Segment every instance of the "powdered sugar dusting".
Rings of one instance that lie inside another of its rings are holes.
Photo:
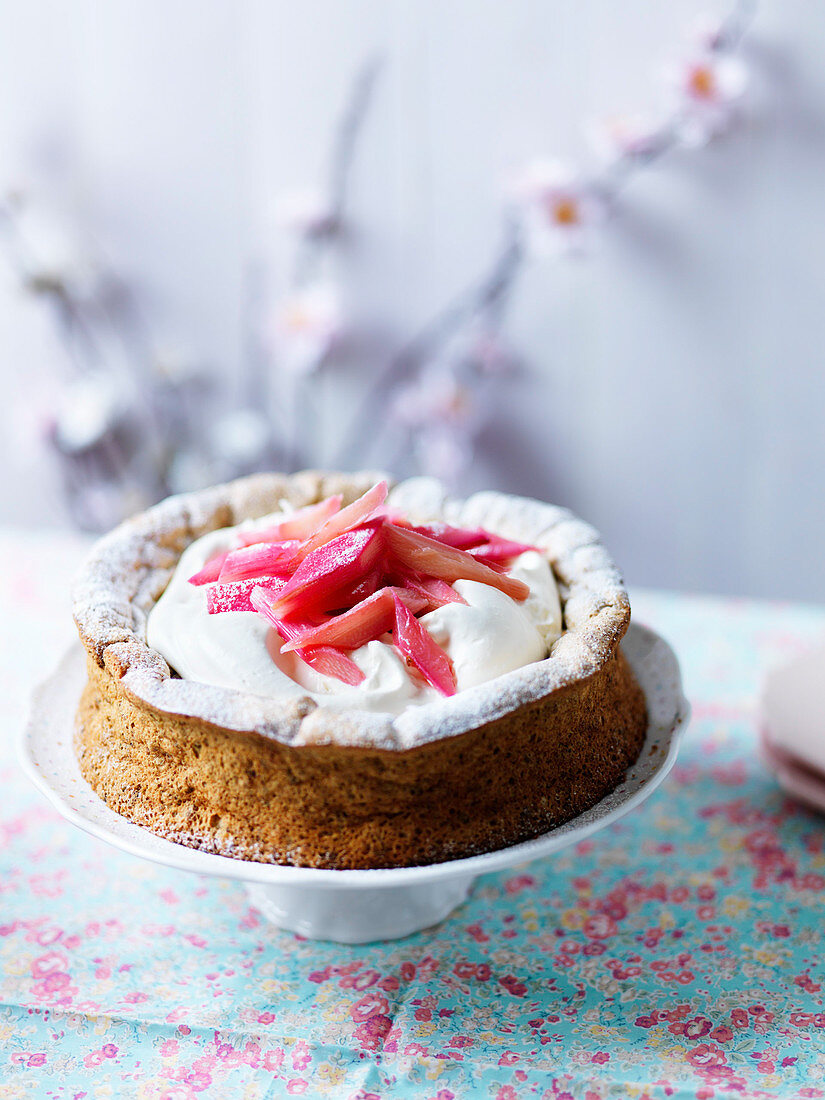
[[[340,492],[348,504],[383,476],[376,471],[350,475],[306,472],[290,477],[274,474],[257,475],[195,494],[173,497],[119,527],[97,544],[74,584],[74,617],[90,658],[117,677],[134,702],[166,713],[198,719],[233,730],[252,731],[290,744],[331,743],[403,749],[467,731],[596,672],[614,651],[629,623],[629,604],[622,580],[594,529],[563,509],[524,498],[481,492],[464,501],[450,499],[435,479],[415,478],[394,487],[388,502],[419,522],[442,520],[460,527],[484,526],[505,537],[535,545],[549,554],[564,603],[565,631],[547,658],[447,698],[409,710],[396,717],[357,710],[343,712],[316,705],[309,697],[272,699],[173,677],[166,661],[146,644],[146,618],[167,584],[186,545],[205,533],[274,512],[282,503],[295,509]]]

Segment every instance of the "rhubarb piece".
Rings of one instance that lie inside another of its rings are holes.
[[[386,499],[388,488],[387,481],[382,481],[349,505],[338,512],[325,522],[322,527],[301,546],[296,555],[296,562],[300,562],[320,547],[341,535],[362,525],[380,509]]]
[[[219,578],[222,583],[275,575],[283,575],[294,571],[292,564],[297,549],[301,544],[297,539],[279,544],[261,543],[248,546],[229,552],[221,568]]]
[[[252,590],[263,583],[261,578],[251,578],[239,581],[213,584],[207,591],[207,609],[209,614],[217,614],[238,611],[255,611],[250,599]],[[275,577],[265,578],[265,582],[269,589],[277,592],[286,582]]]
[[[302,541],[313,535],[329,518],[340,510],[342,499],[341,495],[334,495],[320,502],[300,509],[286,516],[283,521],[271,527],[249,531],[239,536],[243,546],[264,542],[281,542],[294,539]]]
[[[444,523],[434,523],[426,525],[415,526],[411,529],[417,532],[446,545],[465,550],[485,544],[489,537],[487,532],[482,529],[471,530],[453,527]]]
[[[403,587],[420,595],[427,601],[426,612],[431,611],[452,602],[466,604],[466,600],[460,595],[452,585],[440,578],[406,576],[404,582]]]
[[[210,558],[201,570],[188,579],[190,584],[200,586],[217,581],[219,577],[221,569],[229,552],[221,552]]]
[[[297,656],[313,669],[323,675],[332,677],[352,686],[358,685],[365,679],[365,675],[352,659],[338,650],[328,646],[321,646],[309,650],[301,649],[295,651]],[[281,638],[288,642],[297,633],[315,624],[307,622],[286,622],[277,616],[273,608],[273,600],[278,594],[261,586],[254,586],[250,598],[253,608],[265,618]]]
[[[356,583],[374,570],[384,550],[384,532],[382,523],[363,527],[341,534],[328,543],[317,548],[304,559],[278,596],[276,603],[277,614],[283,618],[295,618],[302,608],[329,606],[329,598],[346,585]],[[477,568],[485,568],[477,563]]]
[[[336,616],[317,626],[301,631],[283,646],[284,651],[321,645],[328,645],[350,650],[356,649],[370,641],[375,640],[392,628],[395,615],[395,600],[400,599],[413,614],[425,608],[427,600],[412,592],[386,587],[381,589],[345,613]]]
[[[467,551],[475,558],[488,564],[507,562],[523,553],[537,549],[536,547],[500,537],[496,535],[486,535],[487,542],[471,548]]]
[[[395,619],[394,638],[395,644],[407,662],[412,664],[420,672],[424,679],[443,695],[450,696],[456,694],[456,683],[455,674],[451,660],[398,596],[393,593]]]
[[[522,601],[529,595],[529,587],[518,579],[498,573],[462,550],[443,544],[416,531],[402,529],[393,525],[386,525],[385,537],[390,554],[405,569],[446,580],[450,582],[460,579],[479,581],[495,587],[515,600]]]

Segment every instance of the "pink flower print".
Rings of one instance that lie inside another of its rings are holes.
[[[588,917],[584,924],[583,929],[584,934],[589,937],[595,939],[604,939],[616,934],[617,930],[617,926],[615,920],[609,915],[605,913],[600,913]]]
[[[690,1020],[671,1024],[668,1030],[673,1034],[678,1035],[682,1035],[691,1040],[695,1041],[708,1035],[712,1028],[712,1022],[708,1019],[702,1016],[698,1016]]]
[[[403,981],[411,981],[415,978],[416,970],[415,966],[412,962],[404,961],[400,967],[400,976]]]
[[[592,1057],[591,1062],[598,1064],[606,1064],[610,1059],[610,1054],[606,1052],[600,1051],[595,1053]]]
[[[387,992],[396,992],[400,987],[400,980],[394,975],[387,975],[378,982],[378,988],[379,988]]]
[[[479,923],[468,926],[466,930],[468,935],[477,943],[482,943],[489,942],[490,936],[484,932],[482,925]]]
[[[308,1045],[304,1040],[299,1040],[294,1046],[291,1057],[293,1068],[298,1071],[305,1070],[309,1065],[311,1061],[311,1053]]]
[[[697,1067],[712,1067],[723,1066],[726,1062],[726,1058],[724,1053],[721,1049],[714,1045],[709,1043],[700,1043],[687,1054],[687,1060],[693,1065]]]
[[[267,1011],[259,1014],[257,1018],[259,1023],[266,1025],[270,1024],[275,1021],[276,1016],[272,1013]]]
[[[46,1064],[47,1058],[45,1052],[39,1052],[28,1055],[26,1062],[26,1066],[29,1068],[37,1068]]]
[[[179,1052],[179,1043],[175,1039],[171,1039],[164,1041],[160,1048],[160,1052],[163,1057],[173,1057]]]
[[[523,874],[514,877],[505,883],[505,891],[509,894],[516,894],[529,887],[535,885],[535,878],[530,875]]]
[[[744,1008],[737,1008],[732,1010],[731,1015],[731,1019],[734,1026],[740,1029],[748,1026],[749,1022],[748,1014]]]
[[[212,1078],[208,1073],[200,1072],[192,1072],[184,1078],[185,1083],[191,1088],[193,1092],[200,1092],[204,1091],[210,1087],[212,1083]]]
[[[285,1056],[285,1050],[278,1048],[266,1050],[262,1062],[263,1068],[271,1072],[277,1071],[283,1063]]]
[[[377,1050],[381,1048],[385,1039],[391,1030],[392,1022],[388,1016],[382,1015],[373,1015],[355,1029],[355,1035],[359,1040],[363,1048],[367,1050]]]
[[[508,1050],[501,1055],[498,1061],[498,1065],[503,1066],[511,1066],[517,1064],[519,1060],[519,1056],[515,1053]]]
[[[115,1058],[118,1053],[118,1047],[115,1045],[110,1043],[104,1045],[102,1048],[102,1052],[105,1058]]]
[[[122,999],[125,1003],[136,1004],[144,1003],[150,999],[147,994],[141,991],[132,991],[124,996]]]
[[[353,1020],[357,1022],[365,1021],[375,1015],[382,1015],[387,1013],[389,1006],[386,998],[378,994],[367,994],[350,1007],[350,1014]]]
[[[806,1030],[810,1028],[814,1021],[814,1016],[812,1013],[802,1012],[793,1012],[790,1016],[790,1023],[794,1026]]]
[[[42,978],[50,974],[60,971],[64,971],[68,966],[68,961],[65,956],[57,952],[48,952],[32,961],[31,970],[33,977],[38,978]]]
[[[63,930],[58,928],[52,928],[38,932],[34,938],[37,943],[41,946],[46,947],[60,940],[63,934]]]
[[[99,1066],[104,1062],[105,1058],[101,1050],[94,1050],[85,1056],[83,1060],[84,1064],[87,1068],[93,1068]]]
[[[45,994],[58,992],[66,988],[70,983],[71,979],[69,974],[65,973],[50,973],[50,974],[39,983],[39,987]]]
[[[527,986],[513,975],[508,975],[498,980],[499,984],[505,988],[511,995],[518,997],[522,997],[526,995],[527,991]]]
[[[733,1030],[727,1026],[718,1026],[710,1032],[710,1037],[718,1042],[725,1042],[729,1041],[733,1038],[734,1034]]]
[[[496,1094],[496,1100],[518,1100],[517,1094],[514,1088],[508,1084],[500,1087]]]
[[[196,1095],[190,1087],[182,1083],[171,1089],[167,1089],[160,1094],[159,1100],[194,1100]]]

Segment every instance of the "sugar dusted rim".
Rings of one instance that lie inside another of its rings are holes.
[[[284,500],[297,509],[339,492],[347,504],[385,475],[374,472],[351,474],[304,472],[296,475],[260,474],[191,494],[174,496],[119,526],[96,544],[76,580],[73,593],[73,610],[80,637],[91,659],[118,679],[127,695],[139,706],[235,731],[251,732],[292,745],[327,743],[400,750],[469,731],[596,673],[612,655],[629,625],[630,607],[623,581],[594,529],[564,509],[523,498],[483,492],[462,501],[451,499],[434,479],[412,479],[393,487],[390,500],[420,521],[442,519],[459,526],[483,525],[501,535],[533,544],[546,551],[556,575],[563,603],[565,631],[547,658],[455,695],[408,709],[396,717],[359,710],[329,710],[308,696],[278,700],[173,677],[167,662],[146,644],[146,618],[166,586],[185,547],[205,533],[270,513]]]

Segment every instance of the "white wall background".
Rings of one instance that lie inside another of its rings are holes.
[[[245,283],[273,194],[315,181],[322,169],[330,130],[355,68],[371,50],[386,58],[354,177],[353,212],[364,233],[351,276],[409,331],[482,270],[496,246],[501,178],[513,166],[540,153],[585,157],[582,123],[590,116],[658,103],[657,63],[676,50],[700,8],[694,0],[506,0],[109,0],[5,0],[0,5],[0,176],[13,179],[42,135],[60,132],[73,151],[73,177],[91,222],[117,265],[145,287],[155,325],[237,379],[243,359]],[[810,0],[763,0],[746,53],[754,71],[746,123],[726,140],[703,151],[676,154],[634,182],[598,253],[581,263],[531,267],[518,289],[509,333],[535,372],[504,403],[472,479],[566,503],[600,527],[630,581],[641,584],[825,600],[823,473],[825,469],[825,294],[825,8]],[[46,387],[58,355],[37,307],[0,285],[0,379],[11,397],[34,379]],[[0,515],[12,522],[56,522],[61,514],[53,469],[20,449],[18,421],[1,431]]]

